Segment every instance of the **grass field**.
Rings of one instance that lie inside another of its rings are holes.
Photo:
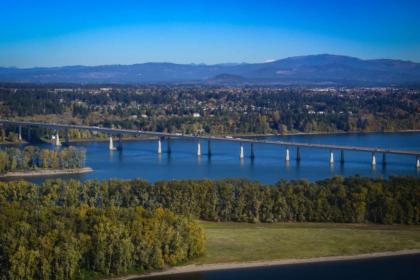
[[[420,249],[420,226],[382,225],[331,224],[317,224],[305,223],[287,224],[283,223],[273,224],[222,223],[200,222],[205,230],[207,241],[207,250],[205,255],[192,262],[196,264],[203,264],[229,262],[238,262],[281,259],[304,258],[327,256],[350,255],[367,253],[408,249]]]

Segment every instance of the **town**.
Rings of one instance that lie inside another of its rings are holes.
[[[164,85],[134,86],[113,85],[108,87],[91,85],[79,86],[13,85],[0,86],[0,115],[9,119],[46,121],[56,119],[63,123],[93,125],[103,127],[136,129],[150,131],[207,135],[244,135],[267,134],[313,133],[358,132],[412,130],[420,129],[420,93],[419,89],[399,88],[322,88],[300,87],[248,87],[187,85],[172,86]],[[0,135],[0,141],[13,141],[17,139],[15,131],[3,131]],[[71,136],[75,138],[86,137],[93,135],[84,136],[79,134]]]

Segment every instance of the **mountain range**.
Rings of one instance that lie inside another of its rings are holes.
[[[23,83],[66,83],[89,84],[136,84],[159,83],[189,83],[212,84],[257,84],[266,85],[270,84],[289,85],[345,85],[362,86],[385,85],[420,85],[420,64],[409,61],[386,59],[363,60],[358,58],[338,55],[322,54],[318,55],[298,56],[263,63],[235,63],[210,65],[202,64],[148,63],[128,65],[78,66],[19,68],[12,68],[0,67],[0,82]]]

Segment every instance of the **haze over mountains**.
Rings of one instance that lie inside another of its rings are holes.
[[[317,85],[351,85],[355,86],[392,85],[420,85],[420,63],[407,61],[386,59],[364,60],[352,57],[324,54],[319,55],[299,56],[263,63],[219,64],[214,65],[196,64],[150,63],[127,65],[81,66],[50,67],[42,68],[0,68],[0,82],[54,83],[112,84],[180,83],[231,84],[258,84],[265,85],[269,84],[290,85],[300,84]]]

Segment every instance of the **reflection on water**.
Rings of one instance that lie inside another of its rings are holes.
[[[412,255],[387,257],[359,260],[316,263],[301,264],[278,266],[218,271],[201,272],[155,277],[141,278],[151,280],[228,280],[238,279],[245,280],[251,280],[262,279],[266,280],[289,279],[297,280],[318,279],[326,280],[330,279],[351,280],[365,280],[379,279],[384,280],[417,279],[420,272],[420,254]]]
[[[197,145],[195,141],[173,139],[171,145],[172,154],[166,153],[167,143],[162,143],[163,154],[157,154],[157,141],[152,140],[124,142],[124,151],[108,151],[108,143],[104,142],[81,143],[76,145],[85,147],[87,151],[87,165],[93,168],[94,172],[77,176],[64,176],[64,178],[90,179],[95,178],[101,179],[112,178],[141,178],[151,181],[167,179],[175,179],[224,178],[229,177],[246,178],[267,183],[272,183],[282,179],[302,179],[315,180],[322,179],[337,175],[358,175],[378,177],[385,177],[393,175],[404,175],[419,176],[419,171],[415,166],[415,158],[407,156],[388,155],[386,159],[387,164],[382,166],[382,156],[377,154],[377,166],[371,166],[371,153],[345,151],[345,163],[340,162],[341,155],[339,151],[333,151],[335,162],[330,165],[330,151],[300,148],[301,161],[297,161],[298,151],[290,146],[290,161],[285,160],[285,147],[254,144],[255,159],[251,159],[251,145],[244,145],[245,159],[239,159],[239,143],[212,141],[212,157],[207,157],[207,141],[202,141],[201,146],[203,154],[197,157]],[[323,135],[272,137],[267,138],[288,141],[334,144],[338,145],[365,146],[412,150],[420,150],[420,133],[377,133],[373,134]],[[32,180],[39,182],[40,178]]]

